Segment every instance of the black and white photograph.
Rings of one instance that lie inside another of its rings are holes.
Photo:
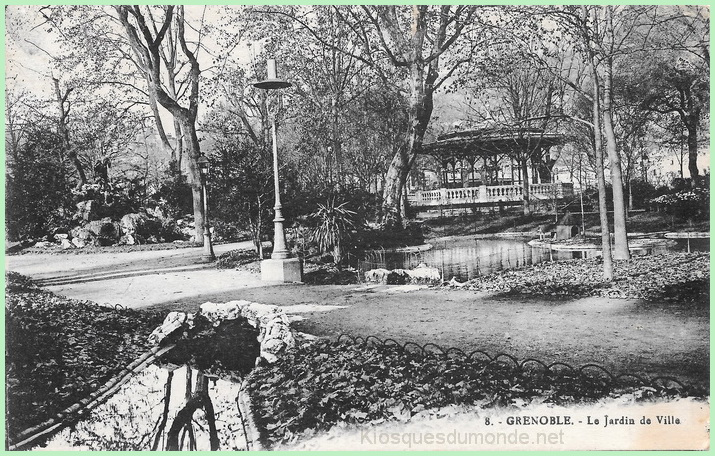
[[[5,449],[9,451],[109,451],[710,450],[710,34],[709,5],[70,5],[5,6]]]

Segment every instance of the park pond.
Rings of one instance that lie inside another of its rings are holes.
[[[387,269],[414,269],[420,264],[439,269],[443,278],[447,280],[453,277],[460,281],[464,281],[505,269],[513,269],[549,261],[559,261],[594,257],[602,255],[599,249],[575,246],[564,248],[557,248],[546,245],[529,245],[530,238],[485,238],[462,237],[431,241],[432,249],[413,251],[370,251],[361,262],[361,269],[366,270],[382,268]],[[661,254],[670,251],[681,251],[704,252],[709,251],[709,238],[653,239],[645,243],[633,242],[631,248],[633,255],[650,254]]]
[[[38,449],[51,450],[106,450],[123,451],[190,450],[206,451],[211,450],[238,451],[247,449],[245,429],[236,400],[241,383],[208,375],[187,366],[161,366],[153,364],[136,375],[106,402],[95,409],[82,421],[71,427],[64,428]],[[196,390],[203,391],[204,395],[198,395]]]

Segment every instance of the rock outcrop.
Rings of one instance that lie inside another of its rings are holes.
[[[442,280],[440,272],[437,268],[432,268],[427,266],[422,262],[417,268],[409,270],[407,269],[399,269],[389,270],[381,268],[365,271],[365,280],[370,283],[391,284],[397,285],[411,283],[427,284],[438,283]]]
[[[121,228],[119,223],[113,221],[108,216],[102,219],[91,222],[84,227],[94,236],[94,242],[96,245],[105,246],[117,244],[121,234]]]
[[[259,353],[260,357],[270,363],[274,363],[284,353],[295,346],[295,339],[289,325],[289,320],[280,307],[244,301],[231,301],[226,303],[217,303],[207,302],[201,305],[201,310],[195,314],[189,314],[182,312],[173,312],[169,313],[160,327],[156,328],[149,337],[150,343],[158,345],[165,341],[190,337],[190,333],[195,327],[203,325],[202,320],[217,329],[228,322],[243,320],[258,331],[257,340],[260,345]],[[241,346],[234,349],[241,350]]]
[[[260,331],[258,338],[261,346],[260,356],[270,363],[274,363],[282,353],[295,346],[295,339],[289,325],[288,316],[277,306],[260,304],[247,301],[231,301],[226,303],[219,304],[208,302],[201,305],[201,314],[217,325],[222,321],[241,317],[246,318],[249,324]]]

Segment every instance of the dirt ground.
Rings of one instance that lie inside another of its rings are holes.
[[[196,311],[206,301],[221,302],[242,299],[285,307],[297,330],[316,335],[335,337],[340,334],[392,338],[401,342],[434,343],[445,348],[456,347],[466,351],[480,349],[492,354],[507,353],[522,359],[532,357],[547,362],[559,361],[577,365],[595,362],[616,373],[637,373],[651,376],[670,375],[689,383],[708,384],[709,368],[709,303],[692,304],[650,303],[634,300],[592,298],[555,300],[517,296],[502,297],[481,292],[387,286],[369,287],[357,285],[266,285],[254,271],[218,270],[213,266],[197,264],[201,249],[181,249],[172,251],[130,252],[114,254],[62,255],[31,254],[6,257],[6,268],[37,279],[50,291],[73,298],[137,308]],[[218,248],[217,254],[239,247],[227,245]]]
[[[205,302],[201,296],[205,294],[228,292],[244,287],[265,285],[257,274],[248,271],[218,270],[214,264],[200,263],[202,248],[185,248],[159,251],[110,252],[82,254],[37,254],[11,255],[5,257],[5,271],[14,271],[30,277],[46,290],[75,299],[85,300],[137,309],[156,304],[171,303],[180,298],[189,298],[199,302]],[[214,249],[216,256],[231,250],[250,248],[250,242],[216,245]]]
[[[371,286],[342,285],[328,286],[283,285],[279,286],[249,288],[203,297],[217,303],[239,298],[283,307],[295,320],[294,329],[319,336],[337,337],[341,334],[364,337],[373,335],[382,339],[392,338],[402,343],[410,341],[420,344],[434,343],[444,348],[456,347],[466,351],[483,350],[492,355],[507,353],[522,359],[532,357],[547,362],[565,362],[577,366],[589,363],[601,364],[615,374],[634,373],[650,376],[667,375],[695,384],[707,385],[709,376],[709,310],[706,302],[700,305],[654,304],[635,300],[592,298],[556,300],[497,296],[479,292],[432,289],[410,290],[409,286]],[[189,298],[153,307],[168,310],[197,311],[199,303]]]

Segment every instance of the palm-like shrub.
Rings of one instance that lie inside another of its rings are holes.
[[[318,203],[318,210],[309,215],[317,222],[312,234],[312,240],[317,243],[319,251],[323,253],[332,251],[333,258],[336,265],[340,264],[342,257],[343,246],[350,237],[352,231],[355,227],[354,217],[356,213],[348,209],[346,201],[336,206],[333,198],[324,205]]]

